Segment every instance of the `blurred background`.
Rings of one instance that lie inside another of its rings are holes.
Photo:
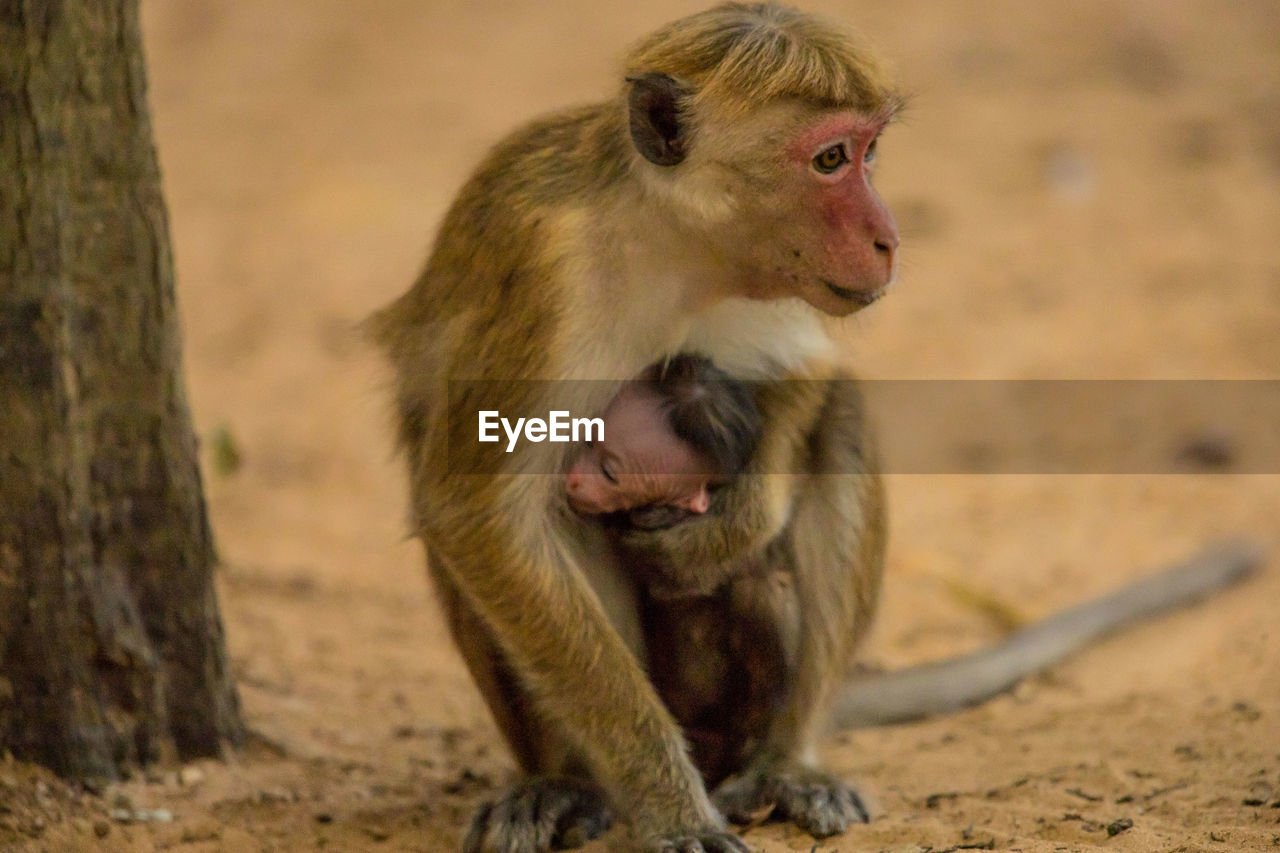
[[[450,198],[488,147],[516,124],[545,111],[614,93],[621,53],[638,35],[704,4],[370,0],[154,0],[143,7],[154,122],[172,220],[189,383],[223,569],[221,599],[248,721],[263,745],[231,768],[201,764],[197,783],[139,782],[131,797],[174,806],[174,825],[119,828],[108,840],[183,850],[245,842],[267,849],[452,849],[473,803],[505,780],[513,767],[438,620],[415,544],[405,539],[403,475],[391,452],[385,372],[353,327],[411,283]],[[1280,6],[1272,0],[1081,0],[1043,4],[1004,0],[824,0],[805,7],[852,23],[892,66],[911,107],[882,140],[876,182],[903,228],[902,273],[889,297],[839,328],[855,367],[866,377],[950,379],[1280,379]],[[1204,605],[1108,642],[1010,696],[956,718],[834,738],[823,755],[836,771],[865,781],[882,817],[829,844],[871,849],[985,843],[1020,850],[1272,849],[1280,790],[1280,584],[1274,564],[1259,578]],[[1117,586],[1224,534],[1245,533],[1279,547],[1280,476],[1203,474],[1151,476],[891,476],[892,535],[885,605],[866,659],[890,667],[992,642],[1012,625]],[[776,826],[749,835],[763,850],[810,850],[811,839]],[[1111,840],[1105,827],[1124,816],[1135,824]]]

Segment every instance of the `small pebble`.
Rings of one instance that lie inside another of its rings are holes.
[[[1106,830],[1108,837],[1113,837],[1133,827],[1133,821],[1129,818],[1121,818],[1107,825]]]

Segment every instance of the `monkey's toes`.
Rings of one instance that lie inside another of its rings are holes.
[[[802,775],[789,775],[780,781],[777,800],[778,810],[815,838],[824,838],[845,831],[851,823],[868,823],[870,818],[867,807],[854,789],[840,780],[817,771],[804,771]]]
[[[792,766],[750,771],[728,780],[712,795],[715,804],[729,820],[740,824],[755,821],[771,809],[773,817],[790,820],[817,839],[844,832],[851,823],[869,823],[869,811],[857,792],[844,782],[819,770]]]
[[[542,853],[546,851],[576,848],[603,834],[612,825],[612,815],[602,791],[587,782],[562,778],[534,778],[517,784],[478,809],[463,845],[463,853]]]

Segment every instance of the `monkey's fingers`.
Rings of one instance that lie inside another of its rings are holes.
[[[612,824],[612,816],[602,791],[587,782],[560,778],[535,778],[520,782],[478,810],[463,845],[463,853],[540,853],[577,847],[603,834]]]

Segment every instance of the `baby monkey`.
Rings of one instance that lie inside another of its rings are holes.
[[[660,567],[622,549],[623,563],[638,585],[649,678],[681,728],[696,765],[711,786],[725,779],[762,742],[774,707],[795,663],[795,643],[786,639],[797,632],[798,608],[789,571],[771,570],[766,560],[746,560],[731,577],[711,589],[691,588],[671,583]],[[712,490],[743,473],[760,439],[763,419],[749,387],[726,374],[705,357],[682,354],[646,369],[639,377],[626,383],[603,412],[603,439],[582,447],[565,478],[565,490],[570,505],[580,514],[600,516],[609,530],[666,528],[709,510]]]
[[[565,491],[571,508],[585,515],[617,514],[618,520],[643,529],[665,528],[709,509],[712,489],[731,480],[746,468],[760,438],[762,426],[760,413],[749,387],[735,380],[703,356],[680,354],[650,366],[636,379],[626,382],[603,413],[603,438],[585,446],[572,463],[565,480]]]

